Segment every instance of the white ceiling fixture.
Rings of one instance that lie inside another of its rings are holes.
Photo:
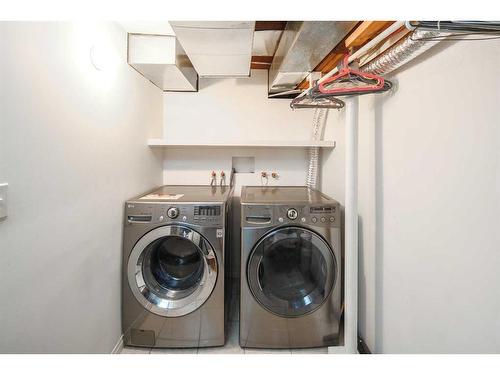
[[[250,66],[252,53],[253,37],[255,26],[255,22],[233,21],[226,21],[222,22],[214,21],[206,21],[202,22],[192,21],[171,21],[170,23],[179,41],[185,50],[199,75],[206,77],[248,77],[250,74]]]

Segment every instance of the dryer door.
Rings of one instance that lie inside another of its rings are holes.
[[[267,310],[277,315],[287,317],[295,317],[310,313],[320,307],[328,297],[334,286],[337,272],[337,263],[332,249],[320,235],[308,229],[299,227],[281,227],[266,234],[259,240],[249,256],[247,267],[247,276],[250,289],[255,299]]]
[[[176,225],[169,225],[154,229],[143,236],[135,245],[128,260],[128,279],[129,285],[136,299],[148,310],[156,314],[167,317],[176,317],[188,314],[200,307],[209,297],[215,287],[218,269],[216,255],[210,243],[199,233],[187,227]]]

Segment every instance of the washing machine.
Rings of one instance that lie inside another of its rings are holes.
[[[188,348],[225,345],[225,326],[228,310],[224,300],[227,287],[225,267],[227,254],[228,232],[226,227],[232,189],[222,186],[165,186],[126,202],[123,241],[122,327],[125,346],[160,348]]]
[[[240,346],[252,348],[305,348],[339,345],[342,290],[341,212],[339,203],[319,191],[305,187],[248,187],[242,187],[241,198],[241,263],[240,308]]]

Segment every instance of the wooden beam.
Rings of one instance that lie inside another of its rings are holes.
[[[273,56],[252,56],[251,61],[251,69],[269,69],[271,65],[273,58]]]
[[[347,48],[353,48],[358,47],[363,45],[377,35],[386,28],[390,26],[394,21],[363,21],[349,37],[345,40],[345,44]]]
[[[270,67],[271,66],[267,64],[255,63],[251,63],[250,69],[257,69],[268,70]]]
[[[256,21],[255,27],[255,31],[280,30],[284,30],[286,26],[287,21]]]
[[[271,64],[273,59],[273,56],[252,56],[251,61],[252,62],[260,63],[264,63]]]

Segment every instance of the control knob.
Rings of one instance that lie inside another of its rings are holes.
[[[174,219],[178,217],[179,213],[179,209],[176,207],[170,207],[167,211],[167,216],[172,219]]]
[[[287,212],[287,216],[290,220],[294,220],[297,219],[298,215],[298,211],[296,209],[292,208],[289,208]]]

